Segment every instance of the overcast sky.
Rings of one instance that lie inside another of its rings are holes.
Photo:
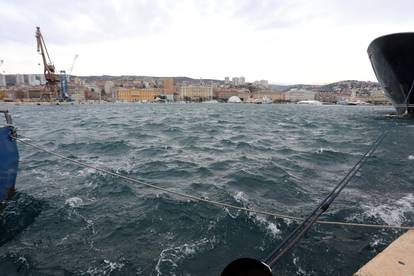
[[[0,59],[5,60],[0,72],[11,73],[42,73],[41,58],[36,51],[35,26],[40,26],[52,59],[58,70],[69,68],[76,53],[80,55],[72,73],[76,75],[127,75],[182,76],[222,79],[226,76],[245,76],[248,81],[267,79],[272,83],[326,83],[345,79],[376,80],[366,53],[367,45],[378,36],[393,32],[414,31],[414,0],[385,1],[379,0],[220,0],[216,1],[166,0],[75,0],[66,1],[46,0],[27,1],[19,0],[0,0]]]

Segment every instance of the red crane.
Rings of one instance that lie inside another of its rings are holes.
[[[44,75],[46,80],[46,84],[45,88],[46,92],[42,96],[42,98],[50,100],[53,95],[56,99],[59,94],[59,85],[60,81],[59,76],[55,72],[55,66],[51,60],[48,52],[42,35],[40,31],[40,27],[36,27],[36,31],[37,51],[41,54],[43,62],[44,68]]]

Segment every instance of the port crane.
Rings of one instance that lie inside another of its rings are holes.
[[[68,71],[68,81],[69,83],[70,79],[73,69],[78,57],[80,56],[77,54],[74,56],[74,58],[72,62],[71,66]]]
[[[59,93],[60,91],[59,87],[60,79],[58,75],[56,74],[54,65],[50,58],[44,39],[40,30],[40,27],[36,27],[36,33],[35,35],[37,43],[37,51],[41,54],[44,68],[44,75],[46,80],[45,93],[41,97],[42,99],[51,100],[52,96],[57,98],[60,97]]]
[[[61,99],[69,99],[68,90],[68,83],[70,82],[70,78],[76,61],[79,55],[77,54],[76,54],[73,59],[72,64],[68,71],[62,70],[60,72],[60,83]]]
[[[79,55],[77,54],[76,54],[73,60],[72,64],[70,68],[67,73],[65,70],[61,70],[60,73],[60,98],[65,100],[68,99],[69,99],[68,90],[68,84],[70,81],[71,74],[76,61]]]

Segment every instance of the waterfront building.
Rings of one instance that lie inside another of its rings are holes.
[[[292,89],[285,93],[285,100],[290,102],[294,102],[310,100],[315,100],[315,96],[316,92],[308,90],[296,89]]]
[[[82,102],[86,100],[85,96],[85,92],[83,91],[77,91],[72,95],[72,99],[77,102]]]
[[[215,88],[213,91],[213,98],[219,100],[224,101],[228,101],[229,98],[233,96],[237,96],[239,98],[243,101],[245,101],[251,97],[251,92],[247,89],[241,88],[243,89],[237,88]]]
[[[180,95],[181,99],[185,100],[198,101],[208,100],[213,98],[213,89],[211,86],[193,85],[190,85],[186,86],[182,86],[180,89]]]
[[[71,79],[75,85],[84,85],[84,81],[78,77],[73,78]],[[42,83],[42,78],[41,81]]]
[[[104,90],[107,96],[113,99],[117,98],[116,97],[115,92],[114,85],[113,81],[106,81],[104,85]]]
[[[86,87],[84,91],[84,96],[86,101],[91,100],[95,101],[99,100],[99,102],[102,98],[102,96],[99,90],[99,94],[98,92],[94,90],[90,90]]]
[[[14,89],[8,89],[5,91],[5,95],[4,96],[3,101],[7,102],[11,102],[15,100],[15,94],[13,90]]]
[[[360,101],[364,102],[368,100],[368,96],[366,92],[362,92],[358,89],[351,89],[351,94],[349,98],[347,99],[351,102],[356,102]]]
[[[164,78],[163,81],[163,85],[164,89],[163,89],[165,94],[172,94],[176,91],[175,89],[174,82],[174,78]]]
[[[28,102],[39,101],[41,97],[44,93],[44,89],[43,88],[38,86],[38,87],[19,86],[15,86],[5,91],[5,94],[3,100],[6,101],[11,101]]]
[[[284,92],[267,90],[261,90],[253,92],[251,98],[254,99],[262,100],[265,99],[269,99],[273,102],[284,102],[286,101],[285,94]]]
[[[87,87],[87,90],[88,88],[91,92],[100,93],[101,91],[101,90],[96,84],[96,82],[94,82],[90,84],[86,84],[85,87]]]
[[[376,105],[388,105],[391,103],[385,95],[383,90],[379,89],[377,90],[371,91],[370,95],[368,98],[368,102],[369,102]]]
[[[162,89],[156,88],[131,89],[119,88],[117,94],[118,100],[128,102],[154,102],[158,95],[162,94]]]

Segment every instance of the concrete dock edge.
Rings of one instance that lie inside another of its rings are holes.
[[[405,276],[407,275],[414,276],[414,230],[410,230],[391,243],[388,247],[376,256],[356,272],[353,276],[379,276],[398,275]]]

